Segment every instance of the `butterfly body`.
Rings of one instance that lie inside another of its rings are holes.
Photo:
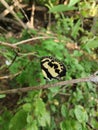
[[[59,79],[64,76],[66,75],[66,69],[63,63],[62,63],[58,60],[54,58],[49,56],[44,56],[46,57],[42,57],[41,60],[41,66],[42,72],[44,76],[44,78],[50,80],[55,79]]]

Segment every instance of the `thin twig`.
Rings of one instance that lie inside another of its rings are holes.
[[[21,71],[15,74],[4,76],[0,77],[0,80],[7,79],[11,79],[15,77],[21,73]]]
[[[14,4],[15,7],[19,8],[25,17],[28,22],[29,22],[29,19],[27,15],[23,9],[23,8],[27,6],[28,5],[25,5],[18,0],[16,1],[17,0],[13,0]]]
[[[0,41],[0,45],[1,45],[13,48],[14,49],[18,49],[18,47],[16,45],[4,42]]]
[[[10,11],[7,9],[5,9],[0,15],[4,17],[9,14]],[[9,10],[13,10],[14,8],[14,6],[12,5],[8,7],[11,9]]]
[[[40,36],[38,37],[36,37],[28,39],[18,42],[12,45],[18,46],[16,45],[18,45],[26,43],[34,40],[43,39],[53,38],[55,37],[48,36],[44,37]]]
[[[72,84],[77,83],[84,82],[88,82],[92,81],[93,82],[98,83],[98,75],[97,77],[98,72],[97,70],[97,72],[90,76],[89,77],[76,79],[64,81],[58,82],[53,84],[49,84],[40,86],[36,86],[28,87],[20,88],[8,90],[0,91],[0,94],[12,94],[21,92],[24,93],[22,92],[27,92],[33,90],[37,90],[46,89],[51,87],[60,86]],[[96,80],[97,81],[94,80],[95,78]]]
[[[55,37],[48,36],[44,37],[40,36],[38,37],[32,38],[21,41],[13,44],[7,43],[0,41],[0,45],[2,45],[10,47],[14,49],[19,49],[17,46],[22,44],[30,42],[34,40],[42,39],[55,38]]]
[[[32,5],[31,16],[30,21],[30,25],[33,29],[34,27],[34,19],[35,7],[35,2],[33,2]]]

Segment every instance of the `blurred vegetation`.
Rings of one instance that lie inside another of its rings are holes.
[[[98,71],[98,0],[60,0],[36,0],[32,2],[31,0],[22,0],[15,2],[16,1],[5,0],[7,1],[2,0],[0,4],[0,15],[1,13],[0,23],[0,77],[19,73],[17,76],[10,78],[0,80],[0,84],[1,88],[0,91],[10,89],[18,88],[41,85],[46,84],[41,71],[40,62],[40,58],[43,56],[50,56],[55,57],[60,60],[64,63],[67,69],[67,73],[63,80],[67,80],[79,78],[86,77],[92,74],[96,71]],[[64,86],[63,89],[58,86],[53,87],[55,88],[40,90],[30,91],[26,93],[10,94],[5,95],[3,94],[0,95],[0,129],[3,130],[98,130],[98,85],[90,82],[85,83],[81,83],[72,85]],[[13,7],[14,12],[27,28],[25,29],[13,14],[8,8],[4,6],[4,2]],[[9,43],[14,46],[15,44],[31,38],[35,38],[36,39],[25,43],[17,44],[18,49],[2,44],[3,43]],[[33,17],[33,23],[32,20],[32,14],[34,14]],[[5,11],[8,11],[7,15]],[[51,81],[51,83],[55,81]]]

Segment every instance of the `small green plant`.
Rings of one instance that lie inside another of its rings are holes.
[[[41,90],[28,92],[28,94],[24,99],[20,99],[19,104],[20,104],[18,109],[16,109],[15,115],[11,116],[8,124],[7,129],[11,130],[15,129],[17,130],[28,129],[38,129],[41,127],[45,129],[50,129],[51,125],[53,130],[54,129],[69,129],[74,127],[75,130],[79,128],[84,129],[88,129],[87,122],[88,122],[88,118],[97,125],[97,122],[93,116],[94,107],[96,107],[96,102],[97,94],[93,84],[91,83],[80,83],[80,84],[73,86],[68,86],[64,89],[60,89],[59,86],[55,86],[55,88],[53,88],[43,91]],[[86,57],[84,57],[84,53],[77,50],[75,50],[71,53],[65,48],[65,44],[61,42],[56,42],[51,39],[47,39],[49,40],[42,40],[40,44],[31,45],[27,44],[24,45],[24,44],[20,46],[21,50],[21,55],[18,55],[13,63],[9,68],[9,73],[14,74],[20,71],[22,72],[16,77],[12,80],[10,82],[12,88],[18,88],[24,86],[33,86],[45,83],[43,77],[41,70],[40,63],[40,57],[48,55],[49,56],[53,56],[62,61],[65,65],[67,69],[67,73],[64,79],[66,79],[85,77],[98,69],[98,65],[94,62]],[[10,50],[4,54],[6,59],[10,59],[11,60],[14,54],[9,52],[12,50]],[[34,54],[34,52],[37,52],[37,55],[31,55],[29,58],[29,55],[24,55],[30,53]],[[59,123],[60,124],[56,125],[57,123],[56,119],[58,119]],[[3,120],[2,118],[1,125],[3,125]],[[63,118],[63,121],[61,121],[61,118]],[[17,127],[14,125],[17,124]],[[37,57],[35,56],[40,55]],[[55,52],[54,50],[55,47]],[[90,113],[88,112],[91,111]]]
[[[12,78],[5,79],[0,81],[0,85],[3,86],[5,82],[7,89],[18,89],[23,87],[38,86],[47,84],[43,77],[40,62],[41,57],[46,56],[50,56],[54,57],[63,62],[66,67],[66,76],[61,80],[67,80],[81,78],[86,77],[92,74],[96,71],[98,71],[98,55],[95,51],[98,47],[98,39],[96,34],[95,36],[88,30],[83,29],[83,20],[89,16],[86,11],[92,7],[92,0],[86,1],[74,0],[70,0],[67,5],[57,5],[58,1],[48,1],[44,0],[39,2],[41,5],[45,4],[49,9],[49,13],[52,13],[54,16],[56,21],[54,25],[51,25],[49,35],[50,38],[45,39],[45,37],[38,39],[34,41],[23,44],[18,44],[16,48],[2,44],[4,42],[13,45],[18,42],[22,40],[31,39],[31,36],[36,37],[43,34],[48,35],[47,30],[41,30],[35,31],[34,29],[28,30],[22,30],[21,37],[17,38],[12,37],[8,38],[0,36],[1,45],[0,43],[0,59],[1,57],[0,66],[0,77],[6,76],[6,78],[10,76]],[[3,130],[41,130],[39,129],[48,130],[84,130],[98,129],[98,114],[97,110],[98,106],[98,94],[96,90],[96,84],[90,82],[82,83],[68,85],[60,87],[61,86],[56,86],[52,88],[35,90],[30,91],[24,94],[20,90],[18,94],[8,95],[2,94],[0,97],[1,102],[0,105],[1,110],[0,113],[0,128]],[[80,11],[82,18],[78,15],[70,17],[69,16],[65,16],[64,12],[68,12],[73,11],[75,14],[75,11]],[[60,81],[55,80],[50,82],[50,84]],[[15,106],[13,102],[11,102],[15,100]],[[10,98],[12,100],[6,100]]]

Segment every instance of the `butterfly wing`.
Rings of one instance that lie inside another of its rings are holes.
[[[44,57],[42,57],[41,60],[41,66],[42,72],[44,76],[44,78],[49,80],[54,79],[58,79],[66,75],[66,69],[63,63],[62,63],[56,59],[52,57],[48,56]]]

